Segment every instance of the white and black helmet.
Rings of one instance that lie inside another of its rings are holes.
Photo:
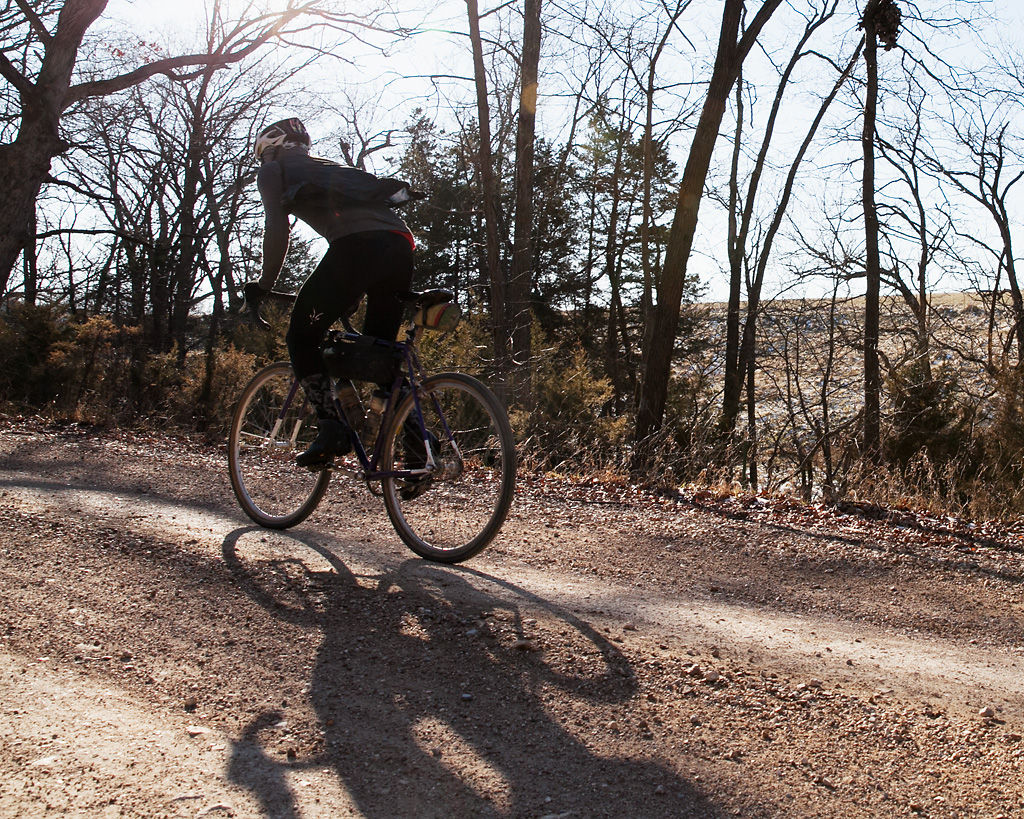
[[[301,120],[295,117],[278,121],[264,128],[256,138],[255,147],[255,157],[258,162],[266,149],[274,147],[278,147],[287,143],[305,144],[308,148],[311,144],[311,140]]]

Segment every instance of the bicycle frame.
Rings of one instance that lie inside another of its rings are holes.
[[[418,387],[425,377],[422,365],[415,351],[415,341],[418,328],[414,325],[408,328],[406,342],[395,341],[391,343],[401,351],[404,359],[404,367],[396,376],[381,418],[379,431],[387,429],[401,399],[403,384],[408,384],[413,396],[414,412],[426,453],[425,466],[419,469],[382,471],[377,468],[384,449],[384,435],[378,434],[371,451],[367,452],[356,430],[349,428],[349,434],[354,454],[361,467],[361,471],[347,470],[369,482],[389,478],[412,478],[430,474],[439,468],[433,449],[430,444],[423,415]],[[274,430],[275,435],[279,430],[279,425],[288,412],[292,402],[300,393],[298,381],[295,380],[281,409]],[[435,400],[435,406],[444,431],[457,456],[462,457],[441,408]],[[340,417],[344,417],[340,404],[335,398],[335,405]],[[298,429],[292,432],[293,443]]]

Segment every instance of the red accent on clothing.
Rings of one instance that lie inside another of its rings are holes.
[[[402,231],[390,231],[405,238],[409,243],[413,251],[416,249],[416,244],[414,236],[410,233]]]

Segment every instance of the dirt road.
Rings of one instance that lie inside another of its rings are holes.
[[[0,441],[0,816],[420,816],[585,817],[608,816],[1011,816],[1024,814],[1024,540],[1019,533],[909,515],[880,520],[868,510],[837,511],[772,500],[652,496],[630,488],[523,479],[505,531],[491,548],[460,568],[414,560],[395,537],[376,498],[340,480],[310,521],[284,534],[252,527],[230,496],[222,451],[170,436],[94,434],[7,422]]]

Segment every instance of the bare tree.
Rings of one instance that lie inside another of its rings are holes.
[[[739,411],[741,386],[748,363],[753,357],[754,330],[766,268],[774,240],[791,198],[797,171],[826,112],[848,76],[860,51],[845,69],[839,69],[839,78],[822,102],[793,161],[777,202],[768,232],[760,249],[752,278],[748,280],[746,321],[741,345],[740,316],[744,267],[754,218],[754,208],[784,97],[797,64],[808,55],[807,44],[815,33],[836,14],[837,0],[829,0],[810,14],[802,34],[780,76],[759,149],[751,171],[742,204],[738,186],[738,167],[743,138],[743,106],[742,83],[737,83],[737,125],[730,186],[729,219],[730,245],[728,251],[730,270],[730,289],[727,316],[723,408],[720,426],[724,433],[732,433]]]
[[[725,0],[717,52],[707,95],[693,139],[684,172],[658,290],[658,303],[644,341],[643,377],[636,421],[636,437],[639,442],[661,426],[667,397],[672,354],[674,349],[688,262],[696,229],[703,190],[728,97],[742,65],[765,25],[781,4],[781,0],[764,0],[746,31],[739,37],[740,22],[745,4],[742,0]]]
[[[864,349],[864,417],[863,444],[865,452],[870,458],[877,455],[880,443],[880,407],[881,385],[879,361],[879,319],[881,272],[879,248],[879,224],[875,196],[875,150],[878,86],[877,48],[880,41],[887,50],[895,46],[899,30],[901,13],[893,0],[868,0],[861,19],[865,43],[864,50],[866,81],[861,143],[863,152],[862,195],[865,235],[865,273],[866,279]]]
[[[478,129],[477,165],[482,193],[482,205],[485,236],[485,258],[491,297],[492,336],[499,381],[495,386],[500,399],[508,405],[511,386],[508,382],[512,367],[509,338],[507,332],[508,291],[500,256],[498,214],[498,200],[499,194],[492,153],[491,113],[480,23],[480,15],[477,0],[466,0],[471,48],[473,57]]]
[[[108,0],[67,0],[62,5],[44,0],[20,0],[5,5],[0,28],[20,33],[20,41],[0,51],[0,76],[19,98],[17,132],[12,141],[0,145],[0,173],[6,181],[0,197],[0,292],[5,291],[15,262],[29,240],[26,213],[30,212],[50,171],[52,160],[70,148],[61,134],[61,122],[68,109],[83,100],[117,93],[161,74],[180,77],[207,69],[224,67],[243,60],[265,44],[315,24],[370,26],[365,20],[328,12],[324,0],[289,0],[281,12],[258,12],[254,3],[244,10],[251,15],[225,27],[222,36],[204,53],[161,58],[111,76],[95,76],[93,71],[75,73],[84,38],[105,10]]]
[[[521,407],[531,408],[533,403],[531,371],[532,363],[531,340],[532,322],[531,291],[533,256],[534,204],[534,164],[538,94],[538,73],[541,43],[541,0],[524,0],[524,19],[523,42],[520,62],[521,88],[517,123],[515,189],[515,219],[511,265],[507,294],[509,301],[506,312],[512,343],[512,398]]]
[[[1024,153],[1016,147],[1011,125],[1012,120],[1004,110],[987,110],[983,99],[977,99],[977,108],[966,122],[954,122],[953,129],[956,145],[967,158],[946,163],[933,156],[927,161],[931,171],[950,182],[960,194],[983,208],[991,218],[998,240],[991,244],[977,231],[967,231],[969,240],[993,257],[996,270],[991,290],[994,297],[1001,288],[1004,275],[1010,298],[1012,322],[1011,336],[1017,346],[1016,367],[1024,368],[1024,301],[1014,248],[1014,229],[1018,219],[1013,212],[1012,201],[1015,189],[1024,178]],[[994,298],[991,304],[994,312],[999,300]]]

